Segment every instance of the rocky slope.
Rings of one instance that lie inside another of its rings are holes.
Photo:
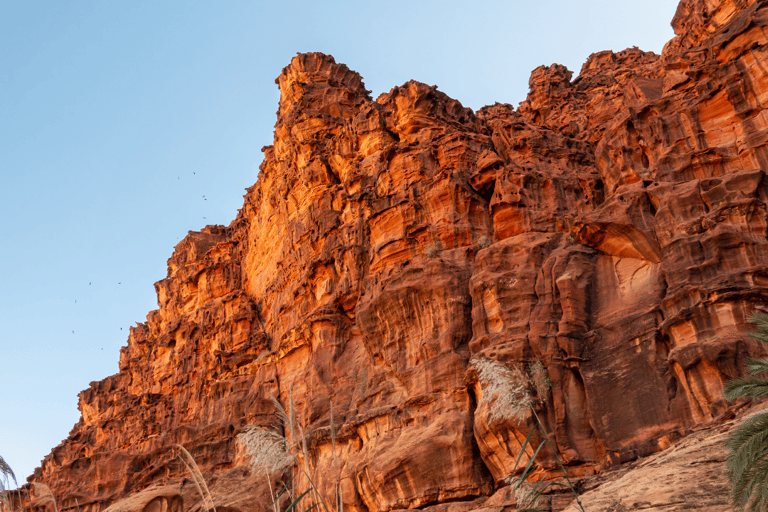
[[[560,456],[574,479],[600,473],[664,449],[698,427],[722,420],[729,407],[722,399],[723,382],[738,375],[745,357],[762,349],[743,335],[754,310],[768,310],[767,172],[768,6],[756,0],[683,0],[673,20],[676,35],[660,56],[635,49],[592,54],[576,79],[560,64],[533,70],[528,99],[516,109],[499,103],[474,112],[432,87],[411,81],[373,100],[358,74],[323,54],[301,54],[277,78],[281,94],[273,146],[264,147],[265,159],[236,219],[228,226],[209,226],[184,238],[168,262],[168,277],[156,284],[159,308],[133,330],[120,358],[120,372],[80,393],[81,420],[32,478],[53,488],[61,509],[163,512],[200,508],[199,496],[172,447],[181,443],[196,457],[220,512],[260,509],[270,502],[265,478],[249,469],[234,437],[251,424],[281,430],[270,396],[287,406],[292,396],[298,421],[309,437],[308,454],[320,487],[330,497],[338,473],[345,511],[366,512],[429,507],[469,510],[480,507],[476,499],[501,489],[535,420],[498,415],[498,394],[477,376],[478,361],[489,360],[522,370],[540,361],[553,387],[533,402]],[[554,452],[543,450],[536,460],[542,477],[556,472]]]

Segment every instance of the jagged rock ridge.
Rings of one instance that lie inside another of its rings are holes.
[[[377,512],[463,502],[493,493],[509,474],[534,420],[499,420],[479,381],[470,358],[482,357],[520,368],[541,360],[553,385],[538,410],[570,474],[577,479],[664,449],[693,429],[723,418],[722,383],[738,375],[744,358],[760,349],[742,335],[751,312],[768,306],[768,270],[766,194],[766,24],[768,9],[762,2],[683,0],[672,23],[677,35],[660,56],[635,49],[592,54],[575,81],[562,65],[534,69],[528,99],[516,109],[499,103],[474,112],[435,88],[411,81],[372,100],[359,75],[325,54],[298,54],[277,79],[281,94],[274,144],[265,148],[261,173],[230,226],[209,226],[183,239],[168,262],[168,277],[156,284],[159,308],[131,332],[117,373],[80,394],[81,419],[68,438],[47,457],[32,479],[47,483],[59,499],[59,509],[173,512],[199,507],[197,494],[171,449],[177,442],[190,449],[207,478],[219,511],[238,512],[269,504],[264,478],[247,470],[234,438],[248,424],[279,428],[270,395],[286,404],[292,393],[299,419],[310,436],[310,456],[318,474],[333,474],[329,408],[333,405],[345,511]],[[537,461],[543,473],[557,469],[553,453],[542,451]],[[330,494],[331,478],[319,485]]]

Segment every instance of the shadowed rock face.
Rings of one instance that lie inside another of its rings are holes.
[[[81,419],[68,438],[45,459],[33,480],[47,483],[59,499],[59,509],[165,512],[200,508],[200,498],[172,447],[181,443],[193,454],[206,478],[218,511],[237,512],[265,507],[270,501],[266,478],[249,469],[234,437],[250,424],[281,430],[270,396],[287,405],[292,395],[298,420],[309,437],[308,453],[321,491],[332,496],[336,472],[330,427],[332,406],[339,476],[345,511],[380,512],[470,500],[493,492],[510,473],[534,419],[500,417],[472,362],[481,357],[521,370],[541,361],[553,389],[533,402],[563,461],[577,478],[663,449],[698,426],[717,420],[725,411],[722,383],[738,375],[744,358],[760,349],[742,335],[751,311],[768,309],[768,257],[766,204],[768,65],[765,35],[768,9],[755,1],[683,0],[672,22],[677,34],[660,56],[635,49],[591,55],[576,80],[562,65],[534,69],[529,97],[517,110],[499,103],[473,112],[434,88],[412,81],[372,100],[359,75],[325,54],[298,54],[276,79],[281,91],[274,145],[265,147],[260,175],[231,226],[209,226],[180,241],[168,263],[168,277],[156,284],[159,308],[130,333],[117,373],[80,394]],[[554,452],[542,450],[537,461],[544,471],[555,470]]]

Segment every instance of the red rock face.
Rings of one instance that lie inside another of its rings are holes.
[[[726,411],[722,383],[738,375],[745,356],[760,349],[742,335],[752,311],[768,309],[768,258],[766,201],[768,66],[765,37],[768,9],[757,2],[683,0],[672,23],[677,34],[660,56],[634,49],[592,55],[576,79],[561,65],[534,69],[529,97],[518,109],[498,104],[473,112],[433,87],[410,81],[373,101],[358,74],[322,54],[299,54],[277,79],[281,94],[274,145],[267,148],[259,177],[230,227],[209,226],[181,241],[168,263],[168,277],[156,284],[159,308],[131,333],[117,373],[80,394],[81,420],[33,476],[53,488],[62,509],[162,512],[200,507],[198,494],[171,448],[182,443],[197,459],[219,510],[239,512],[270,503],[266,480],[249,469],[234,437],[249,424],[281,429],[270,396],[287,405],[293,397],[298,422],[308,436],[309,462],[322,493],[332,497],[337,473],[345,511],[380,512],[469,500],[492,493],[510,473],[534,421],[530,411],[518,417],[499,414],[501,397],[479,373],[478,364],[489,359],[519,373],[540,362],[552,387],[534,398],[533,406],[572,476],[589,474],[663,449],[695,427],[715,421]],[[536,460],[544,472],[557,469],[553,450],[543,450]]]

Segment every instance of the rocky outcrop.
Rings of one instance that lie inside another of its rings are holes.
[[[768,93],[765,31],[768,9],[762,2],[683,0],[672,23],[677,34],[660,56],[635,49],[591,55],[577,78],[559,64],[533,70],[529,98],[516,109],[499,103],[474,112],[432,87],[411,81],[372,100],[359,75],[325,54],[298,54],[277,79],[281,94],[273,146],[265,147],[260,174],[230,226],[210,226],[186,236],[168,262],[168,277],[156,284],[159,308],[131,332],[117,373],[80,394],[81,420],[32,477],[51,486],[63,509],[162,512],[201,508],[198,495],[173,447],[180,443],[192,453],[206,478],[218,510],[237,512],[270,504],[266,479],[249,469],[234,439],[246,426],[263,426],[296,438],[278,422],[271,396],[292,407],[308,439],[308,462],[324,495],[333,496],[337,477],[345,511],[360,512],[432,507],[472,509],[476,498],[492,494],[513,471],[523,441],[534,426],[533,414],[499,416],[493,391],[478,376],[476,361],[493,360],[519,372],[540,363],[552,388],[532,402],[557,451],[542,450],[536,460],[541,477],[556,475],[556,453],[573,478],[586,477],[662,450],[698,427],[720,420],[729,408],[722,398],[723,383],[739,374],[744,358],[761,350],[744,335],[751,312],[768,309],[766,114],[762,106]]]
[[[645,458],[641,458],[614,471],[583,481],[584,493],[579,497],[584,509],[592,511],[621,512],[637,510],[656,512],[675,510],[697,510],[703,512],[732,512],[734,508],[731,499],[731,488],[727,478],[726,460],[728,456],[726,442],[733,428],[744,420],[743,416],[737,420],[729,420],[721,424],[699,428],[663,451]],[[575,503],[571,502],[564,512],[575,512],[579,510]]]

